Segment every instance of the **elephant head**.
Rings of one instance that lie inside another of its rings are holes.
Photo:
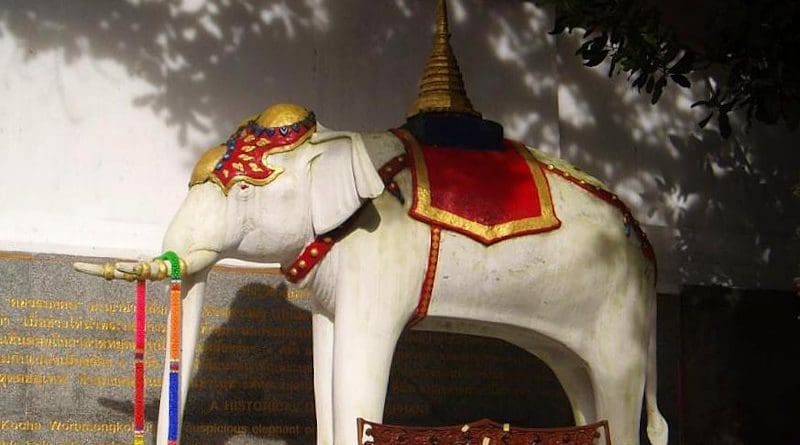
[[[293,258],[308,241],[337,227],[359,208],[364,200],[380,195],[384,185],[369,159],[361,136],[355,133],[330,131],[316,122],[313,113],[297,105],[280,104],[273,106],[242,124],[225,143],[208,151],[201,157],[192,174],[188,196],[169,227],[163,248],[176,251],[182,257],[198,250],[214,252],[219,256],[283,263]],[[187,258],[190,273],[208,267],[205,263],[194,267]]]
[[[242,122],[226,142],[205,152],[196,164],[191,176],[188,193],[164,236],[163,249],[175,251],[185,263],[184,275],[193,275],[203,271],[220,259],[229,257],[284,264],[297,256],[300,250],[315,236],[329,232],[347,220],[365,200],[378,196],[385,187],[369,158],[361,135],[357,133],[332,131],[317,123],[313,113],[300,106],[291,104],[277,104]],[[164,274],[157,274],[160,264],[156,261],[143,269],[140,264],[118,263],[116,270],[83,264],[76,266],[79,270],[108,278],[164,278]]]

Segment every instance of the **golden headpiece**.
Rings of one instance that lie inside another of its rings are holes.
[[[225,143],[206,152],[196,164],[190,183],[190,187],[210,180],[221,186],[226,195],[233,185],[241,181],[254,185],[265,185],[275,179],[284,170],[280,167],[271,165],[267,162],[267,155],[285,152],[293,150],[310,138],[316,129],[316,121],[314,113],[300,106],[292,104],[277,104],[268,108],[261,113],[243,121]]]

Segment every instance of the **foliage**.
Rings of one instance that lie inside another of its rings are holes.
[[[694,33],[702,36],[696,41],[683,41],[672,26],[664,22],[658,6],[651,1],[637,0],[543,0],[556,8],[556,16],[553,34],[583,29],[582,44],[577,52],[587,66],[594,66],[609,60],[609,76],[625,72],[635,88],[651,95],[651,102],[656,104],[667,84],[674,83],[685,88],[691,87],[692,79],[713,77],[707,97],[692,105],[706,108],[710,112],[697,124],[702,128],[715,116],[722,136],[727,138],[731,133],[730,112],[738,110],[744,112],[748,127],[754,119],[767,124],[782,124],[793,130],[797,128],[800,117],[800,64],[791,61],[800,41],[794,25],[800,20],[800,3],[793,0],[767,0],[756,2],[745,0],[722,0],[712,3],[709,13]],[[684,18],[695,11],[684,11]]]

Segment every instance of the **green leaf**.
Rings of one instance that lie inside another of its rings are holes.
[[[676,74],[685,74],[691,71],[693,66],[695,57],[694,53],[687,51],[681,59],[674,65],[670,68],[670,72]]]
[[[611,58],[609,67],[608,76],[609,78],[613,76],[616,67],[617,61],[617,56],[616,54]]]
[[[720,134],[724,139],[728,139],[730,136],[732,131],[729,119],[727,113],[721,113],[718,118],[718,122]]]
[[[651,104],[656,104],[660,98],[663,92],[663,90],[666,84],[666,80],[665,76],[661,76],[655,84],[653,94],[651,100]]]
[[[679,85],[684,88],[688,88],[692,85],[691,84],[687,77],[681,74],[671,74],[670,77],[673,81]]]
[[[698,121],[698,125],[701,129],[706,127],[706,126],[714,114],[713,110],[711,113],[710,113],[703,119],[699,122]]]
[[[548,32],[548,34],[553,35],[557,35],[562,33],[567,27],[567,21],[565,17],[559,15],[555,20],[553,29]]]
[[[633,81],[632,86],[632,87],[637,88],[640,92],[643,85],[647,82],[649,75],[645,73],[641,73],[637,79]]]
[[[608,54],[608,50],[604,50],[596,53],[590,56],[584,64],[586,66],[591,67],[599,65],[605,58]]]
[[[587,52],[592,44],[592,40],[587,40],[582,43],[580,47],[576,50],[575,54],[578,55],[582,55]]]
[[[669,63],[673,61],[678,54],[680,50],[680,49],[677,45],[673,44],[672,45],[668,45],[668,49],[665,54],[663,59],[665,63]]]

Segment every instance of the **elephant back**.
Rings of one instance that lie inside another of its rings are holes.
[[[601,181],[564,161],[506,138],[500,150],[475,150],[458,147],[421,145],[409,131],[401,129],[392,131],[404,143],[406,160],[401,167],[410,169],[412,178],[412,203],[408,212],[411,217],[433,226],[463,234],[485,245],[489,245],[511,238],[556,230],[561,226],[557,209],[551,195],[549,178],[559,176],[619,210],[626,235],[635,234],[640,240],[643,254],[655,262],[653,250],[645,234],[627,206]],[[387,190],[392,191],[391,178],[387,178]],[[399,168],[388,164],[395,173]]]

